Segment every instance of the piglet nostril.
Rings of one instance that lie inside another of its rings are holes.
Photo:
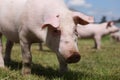
[[[67,58],[66,62],[69,63],[75,63],[79,61],[81,57],[78,52],[73,52],[72,55]]]

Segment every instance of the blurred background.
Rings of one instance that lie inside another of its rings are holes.
[[[68,7],[72,10],[79,11],[84,13],[88,15],[94,16],[95,18],[95,22],[97,23],[101,23],[107,21],[114,21],[119,27],[120,25],[120,0],[64,0]]]

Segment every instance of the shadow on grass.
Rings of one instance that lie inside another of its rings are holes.
[[[54,52],[49,49],[44,49],[42,50],[38,49],[34,49],[41,52]]]
[[[60,74],[58,70],[55,70],[51,67],[43,67],[43,66],[39,64],[34,64],[33,62],[32,66],[32,70],[31,74],[39,76],[41,76],[45,77],[45,80],[52,80],[57,79],[62,80],[60,79],[65,80],[120,80],[120,77],[119,76],[111,75],[113,76],[109,75],[103,75],[97,74],[90,72],[92,73],[85,72],[73,71],[69,71],[65,73],[61,74]],[[11,61],[11,62],[5,64],[9,67],[10,67],[11,70],[21,70],[22,66],[22,63],[20,62]]]
[[[78,80],[77,73],[78,75],[78,73],[72,71],[68,71],[68,72],[62,74],[58,72],[60,71],[56,70],[52,69],[54,68],[48,67],[43,67],[43,66],[39,64],[34,64],[33,62],[32,66],[32,70],[31,74],[38,75],[39,76],[43,76],[48,80],[49,78],[49,80],[57,78],[63,78],[65,80]],[[9,66],[11,70],[21,70],[22,68],[22,62],[10,61],[9,63],[5,63],[5,64],[8,68]],[[81,76],[84,74],[80,73],[79,74],[81,74]]]

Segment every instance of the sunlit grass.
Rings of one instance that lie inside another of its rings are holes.
[[[32,66],[32,71],[31,75],[27,76],[21,76],[22,58],[19,44],[15,44],[15,45],[12,51],[12,62],[4,69],[1,68],[0,71],[0,80],[120,80],[120,43],[116,43],[109,40],[109,37],[104,37],[106,38],[102,39],[102,45],[100,50],[96,50],[92,48],[94,45],[94,44],[93,40],[79,40],[78,46],[79,44],[79,49],[81,56],[81,60],[77,63],[68,65],[69,69],[69,71],[68,72],[63,74],[64,75],[59,74],[58,69],[59,68],[57,58],[55,54],[44,45],[44,49],[43,51],[39,51],[38,44],[34,44],[32,47],[32,61],[33,59]],[[4,44],[4,50],[5,48],[5,42]]]

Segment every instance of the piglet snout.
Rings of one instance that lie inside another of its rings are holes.
[[[72,52],[71,56],[70,54],[69,56],[66,60],[67,63],[75,63],[79,61],[81,57],[79,53],[77,52]]]

